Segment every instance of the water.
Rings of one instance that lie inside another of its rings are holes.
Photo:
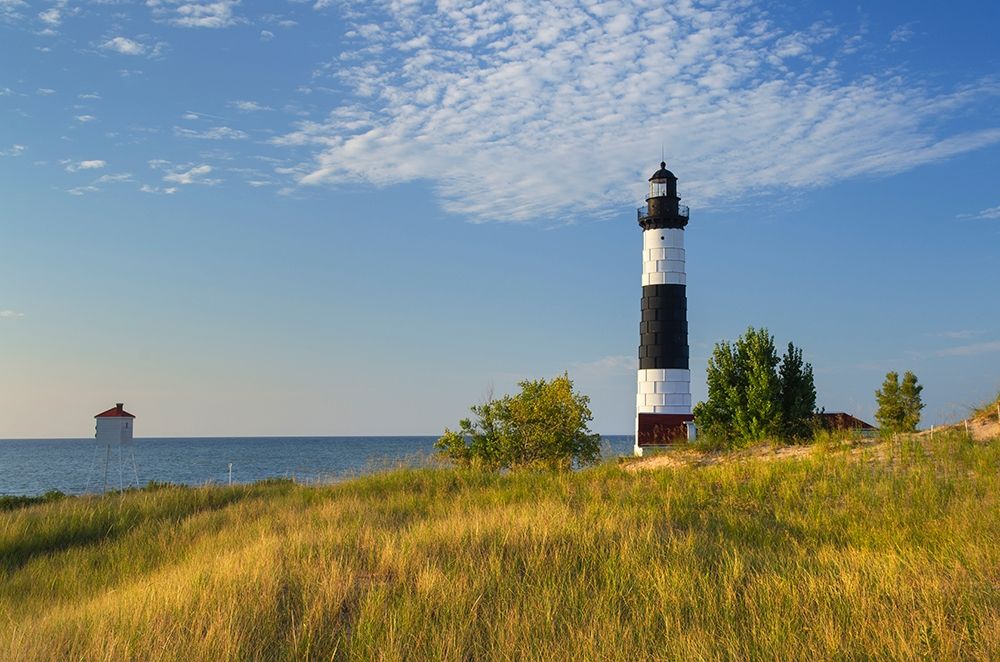
[[[134,451],[140,486],[152,481],[197,485],[228,482],[228,464],[233,463],[233,482],[252,482],[268,478],[293,478],[300,481],[327,481],[360,475],[400,464],[422,464],[434,454],[435,436],[407,437],[286,437],[214,438],[137,438],[132,447],[125,447],[124,470],[119,473],[118,447],[113,447],[108,474],[109,489],[134,481],[130,451]],[[52,489],[73,495],[103,488],[106,447],[98,449],[94,439],[34,439],[30,440],[0,440],[0,494],[37,495]],[[605,457],[631,453],[632,436],[604,436],[602,440]]]

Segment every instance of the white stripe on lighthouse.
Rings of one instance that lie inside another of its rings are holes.
[[[637,413],[690,414],[692,405],[690,391],[690,371],[681,369],[647,369],[638,371]]]
[[[680,228],[647,229],[643,233],[643,264],[642,285],[677,284],[686,285],[684,238],[684,231]]]

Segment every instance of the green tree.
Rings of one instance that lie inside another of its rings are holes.
[[[766,328],[757,329],[751,327],[734,343],[723,341],[716,344],[708,363],[707,377],[708,399],[694,407],[694,416],[701,430],[710,437],[746,442],[774,436],[789,437],[809,437],[811,420],[815,410],[816,396],[811,365],[803,361],[801,350],[790,343],[784,357],[779,360],[773,338]]]
[[[789,342],[786,352],[782,358],[779,371],[779,378],[781,397],[781,409],[783,424],[783,435],[787,438],[807,438],[811,436],[812,428],[812,420],[816,412],[816,393],[812,365],[803,361],[802,350]]]
[[[924,406],[921,396],[923,386],[919,384],[914,373],[907,371],[904,375],[899,391],[903,414],[902,423],[902,430],[908,432],[915,432],[920,421],[920,413]]]
[[[877,410],[875,416],[883,433],[906,432],[915,432],[920,420],[920,412],[924,407],[921,396],[923,386],[919,384],[914,373],[907,371],[903,377],[902,384],[900,384],[898,372],[888,372],[881,388],[876,391]]]
[[[551,380],[527,380],[520,382],[520,393],[472,406],[473,418],[460,420],[458,430],[447,429],[435,444],[441,453],[462,466],[476,465],[491,469],[538,467],[568,470],[574,463],[593,464],[600,457],[600,436],[589,431],[589,424],[592,419],[588,397],[574,391],[572,382],[566,374]]]

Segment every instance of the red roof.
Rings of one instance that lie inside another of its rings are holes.
[[[136,418],[133,414],[126,412],[123,408],[123,403],[117,403],[116,406],[96,415],[95,418],[104,417],[121,417]]]

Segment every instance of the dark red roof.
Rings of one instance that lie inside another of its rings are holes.
[[[123,403],[117,403],[116,406],[99,414],[95,415],[95,418],[104,417],[123,417],[136,418],[133,414],[126,412],[123,408]]]
[[[831,429],[852,429],[873,430],[877,428],[849,414],[842,412],[825,412],[820,415],[822,421],[825,426]]]

